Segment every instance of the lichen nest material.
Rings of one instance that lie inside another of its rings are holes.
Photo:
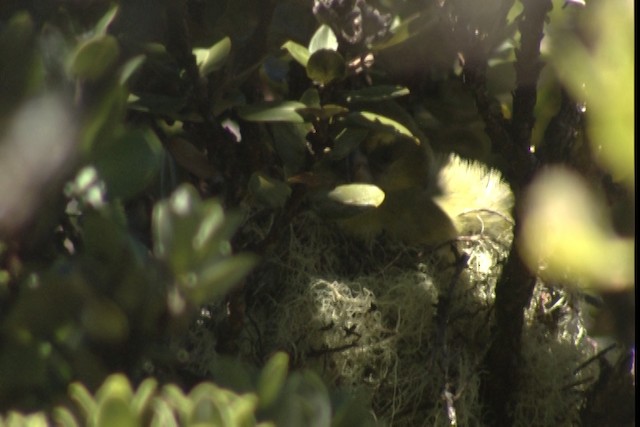
[[[289,229],[285,247],[274,247],[262,269],[254,274],[247,300],[246,325],[239,340],[241,357],[259,363],[274,351],[285,350],[291,355],[294,366],[316,369],[331,385],[352,390],[368,397],[373,412],[381,422],[400,426],[481,425],[481,410],[478,400],[480,365],[489,343],[495,284],[510,243],[510,236],[492,237],[483,235],[465,236],[455,243],[456,251],[448,244],[430,253],[388,242],[364,246],[346,238],[333,226],[309,212],[294,218]],[[580,382],[593,375],[594,366],[574,370],[594,353],[585,333],[579,308],[568,303],[570,296],[566,291],[549,289],[540,283],[528,312],[523,341],[524,348],[523,391],[515,411],[517,425],[571,425],[578,420],[580,405]],[[565,298],[565,303],[550,305],[550,292]]]

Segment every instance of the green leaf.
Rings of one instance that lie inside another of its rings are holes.
[[[183,274],[189,271],[193,263],[193,239],[200,225],[200,219],[197,215],[202,209],[199,195],[191,185],[185,184],[174,191],[170,199],[158,202],[154,208],[152,220],[154,243],[154,254],[159,258],[168,262],[175,274]]]
[[[78,382],[73,382],[69,387],[69,395],[72,400],[77,403],[82,410],[84,414],[87,418],[91,416],[96,413],[97,407],[97,403],[93,397],[84,385]]]
[[[403,96],[409,95],[410,92],[408,88],[402,86],[388,85],[379,85],[357,90],[347,91],[343,93],[343,95],[347,102],[372,101],[376,101],[387,100]]]
[[[39,56],[36,49],[36,34],[33,20],[27,12],[21,12],[16,14],[9,20],[5,20],[0,28],[0,77],[0,117],[6,118],[5,113],[14,110],[25,95],[38,86],[44,74]]]
[[[371,47],[374,52],[389,48],[405,42],[421,31],[427,31],[439,24],[439,18],[438,14],[427,15],[429,16],[417,14],[405,20],[396,27],[394,28],[392,37],[379,43],[375,44]]]
[[[406,127],[397,121],[385,116],[367,111],[349,113],[349,118],[358,124],[366,126],[376,130],[390,131],[409,138],[413,140],[419,145],[420,140]]]
[[[260,400],[260,407],[265,408],[271,405],[277,398],[281,391],[287,377],[289,361],[289,356],[283,352],[278,352],[269,359],[262,371],[258,380],[257,389]]]
[[[349,110],[342,106],[334,104],[328,104],[321,107],[310,107],[296,110],[307,120],[312,121],[318,119],[323,120],[327,120],[334,116],[347,113]]]
[[[371,130],[355,127],[345,127],[334,139],[333,147],[329,154],[330,158],[334,160],[340,160],[345,158],[359,146],[361,142],[365,140],[370,131]]]
[[[180,119],[182,116],[178,113],[186,107],[188,101],[185,96],[176,97],[149,93],[138,93],[129,95],[127,102],[128,103],[127,107],[132,110],[150,113],[156,115],[165,115],[175,119]]]
[[[320,50],[327,50],[336,51],[338,47],[338,42],[336,37],[331,28],[327,24],[322,24],[314,34],[311,39],[308,48],[310,55]]]
[[[322,192],[312,196],[312,201],[316,210],[322,214],[327,215],[335,219],[349,218],[376,208],[381,205],[385,198],[385,193],[377,186],[371,184],[353,183],[338,186],[327,192]]]
[[[336,80],[344,78],[346,74],[346,64],[341,54],[333,50],[321,49],[316,51],[311,55],[307,64],[306,72],[308,77],[315,82],[324,85]]]
[[[231,425],[242,427],[250,427],[256,425],[255,410],[258,404],[258,397],[254,394],[244,394],[246,395],[241,395],[232,400],[229,406],[231,419]]]
[[[142,417],[144,415],[144,411],[148,408],[153,397],[157,389],[158,384],[156,380],[152,378],[147,378],[140,384],[131,402],[131,406],[135,413],[138,417]]]
[[[228,290],[239,282],[257,263],[257,257],[247,254],[238,254],[226,259],[221,260],[213,265],[206,267],[198,273],[197,283],[190,293],[190,299],[197,305],[203,304],[225,294]]]
[[[94,164],[100,176],[106,183],[108,194],[114,198],[128,199],[146,188],[158,172],[161,165],[162,153],[162,145],[153,131],[138,129],[125,132],[112,145],[100,147],[94,154]]]
[[[297,111],[297,109],[306,108],[305,104],[295,101],[277,101],[273,102],[266,102],[240,107],[238,109],[238,113],[242,119],[249,121],[262,122],[280,122],[303,123],[304,119]]]
[[[167,144],[167,149],[179,165],[191,173],[201,178],[212,178],[216,175],[213,167],[209,162],[205,154],[196,148],[195,146],[185,139],[180,137],[170,139]]]
[[[58,406],[53,409],[53,419],[56,426],[65,427],[79,427],[80,425],[71,411],[63,406]]]
[[[270,208],[283,208],[291,193],[291,189],[288,185],[281,181],[273,179],[255,171],[252,175],[249,181],[249,190],[254,196],[258,202],[265,205]]]
[[[96,427],[139,427],[140,423],[129,405],[128,401],[119,397],[109,397],[100,402],[96,415]]]
[[[70,70],[73,75],[78,78],[92,81],[97,80],[104,76],[115,63],[119,55],[119,47],[116,37],[109,35],[103,35],[91,39],[79,46],[73,55],[71,61]]]
[[[225,64],[231,49],[231,38],[226,37],[216,43],[208,49],[203,49],[199,48],[192,50],[196,57],[196,61],[198,65],[201,77],[205,77],[214,72],[222,68]]]
[[[103,401],[110,398],[116,398],[128,401],[133,397],[133,393],[130,382],[124,374],[113,374],[108,377],[101,386],[96,393],[96,399],[99,405]]]
[[[281,48],[287,50],[291,57],[301,65],[306,68],[310,55],[309,50],[305,47],[295,42],[291,41],[288,41],[283,44]]]
[[[122,67],[120,71],[120,76],[119,80],[120,84],[126,84],[131,77],[135,72],[141,68],[146,59],[145,55],[137,55],[128,60]]]
[[[305,123],[276,123],[270,126],[273,133],[273,142],[275,150],[285,167],[285,172],[287,176],[298,173],[305,165],[308,153],[306,135],[313,129],[312,125]]]
[[[321,106],[320,95],[317,89],[312,87],[306,90],[302,95],[300,99],[300,102],[304,103],[306,106],[314,108],[320,108]]]
[[[332,200],[345,205],[356,206],[365,206],[378,207],[384,201],[385,195],[381,189],[372,184],[353,183],[342,185],[336,187],[328,193],[328,197]]]

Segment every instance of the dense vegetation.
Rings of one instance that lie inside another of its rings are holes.
[[[4,0],[0,5],[0,425],[279,425],[635,425],[634,220],[633,2],[626,0],[555,1],[547,0]]]

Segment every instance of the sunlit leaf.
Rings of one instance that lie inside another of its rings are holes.
[[[121,398],[109,397],[100,402],[96,415],[95,427],[139,427],[139,422],[135,414],[129,405],[128,401]]]
[[[373,129],[390,131],[409,138],[418,143],[421,141],[405,126],[397,121],[386,116],[367,111],[349,113],[349,118],[355,121],[356,123],[370,127],[373,125]]]
[[[229,406],[232,425],[243,426],[251,426],[256,425],[256,418],[254,414],[255,410],[258,405],[258,397],[254,394],[245,394],[236,397],[231,401]]]
[[[307,48],[295,42],[291,41],[287,41],[282,45],[282,49],[287,50],[293,59],[297,62],[304,67],[306,67],[311,54]]]
[[[241,118],[248,121],[265,122],[280,122],[303,123],[304,121],[301,115],[297,113],[297,109],[302,108],[306,108],[306,104],[295,101],[276,101],[274,102],[266,102],[238,107],[238,112]]]
[[[338,42],[336,37],[331,28],[327,25],[323,23],[314,34],[311,39],[308,48],[310,54],[312,55],[316,52],[320,50],[327,50],[336,51],[338,47]]]
[[[592,14],[587,17],[598,35],[587,47],[582,40],[572,34],[557,39],[551,55],[551,65],[557,68],[559,76],[576,99],[586,100],[587,127],[596,157],[613,175],[614,180],[624,182],[632,192],[635,187],[635,143],[634,84],[635,80],[634,45],[634,2],[626,0],[593,3],[593,8],[586,8]]]
[[[225,64],[228,56],[231,50],[231,38],[226,37],[216,43],[208,49],[194,49],[194,52],[201,76],[205,77],[214,72],[222,68]]]
[[[353,183],[349,184],[340,185],[327,192],[323,192],[316,194],[312,197],[314,205],[317,211],[333,218],[348,218],[376,208],[381,205],[385,198],[385,193],[378,187],[372,184]]]
[[[583,179],[576,174],[560,168],[547,169],[535,180],[526,196],[526,214],[524,218],[522,247],[525,258],[532,269],[539,270],[541,274],[554,280],[562,280],[566,277],[572,277],[586,284],[603,289],[619,289],[629,287],[634,283],[634,246],[632,240],[618,237],[614,232],[603,209],[604,203],[596,199]]]
[[[328,197],[332,200],[346,205],[357,206],[367,206],[378,207],[384,200],[385,196],[384,192],[374,185],[370,184],[360,184],[356,183],[341,185],[336,187],[328,193]]]

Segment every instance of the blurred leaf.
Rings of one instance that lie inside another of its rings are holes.
[[[612,173],[616,181],[624,181],[628,188],[633,191],[635,184],[635,143],[634,84],[635,80],[634,47],[634,2],[627,0],[613,0],[611,1],[589,4],[584,19],[588,21],[595,40],[587,46],[576,36],[572,34],[556,38],[554,47],[551,53],[551,64],[556,67],[559,76],[572,92],[574,98],[586,100],[588,130],[596,156]]]
[[[559,168],[546,169],[534,182],[526,195],[525,215],[523,225],[523,254],[532,271],[538,271],[545,277],[561,281],[568,276],[601,289],[624,289],[634,285],[634,240],[620,238],[615,234],[603,209],[605,203],[595,198],[583,179],[573,172]]]
[[[377,101],[386,100],[408,95],[411,93],[408,88],[402,86],[386,85],[379,85],[362,89],[347,91],[343,92],[342,96],[346,99],[347,102],[372,101]]]
[[[295,101],[277,101],[273,102],[266,102],[238,107],[238,112],[241,118],[248,121],[265,122],[280,122],[303,123],[304,121],[301,115],[297,113],[297,109],[307,107],[303,103]]]
[[[326,427],[331,425],[331,408],[328,391],[321,379],[315,374],[309,371],[305,371],[292,375],[287,383],[284,390],[286,405],[280,408],[275,421],[278,426],[292,426]]]
[[[287,50],[293,59],[301,65],[306,68],[309,58],[311,54],[307,48],[295,42],[291,41],[288,41],[283,44],[281,48]]]
[[[238,220],[225,215],[220,204],[214,200],[201,201],[199,195],[192,186],[185,184],[177,189],[168,200],[157,203],[153,213],[153,225],[154,251],[157,256],[167,262],[181,287],[195,305],[200,305],[223,294],[240,280],[255,264],[256,260],[254,256],[243,254],[231,256],[231,248],[229,240],[239,225]]]
[[[367,111],[351,112],[348,117],[356,123],[376,130],[390,131],[397,134],[407,137],[411,139],[418,144],[420,143],[419,139],[406,127],[397,121],[385,116]]]
[[[225,294],[245,276],[257,263],[257,257],[247,254],[239,254],[226,259],[221,260],[210,266],[202,268],[197,278],[197,284],[194,289],[190,291],[190,297],[195,304],[200,305],[211,301]]]
[[[291,189],[288,185],[281,181],[276,180],[254,171],[249,181],[249,191],[253,194],[257,201],[273,209],[284,207],[291,193]]]
[[[24,95],[37,86],[42,75],[42,69],[36,54],[34,25],[32,20],[28,14],[25,12],[16,14],[0,28],[0,77],[0,117],[3,117],[5,113],[14,109]]]
[[[320,49],[311,54],[306,67],[307,76],[312,80],[320,84],[325,85],[335,80],[343,79],[346,74],[346,64],[342,56],[337,51],[325,49]]]
[[[121,68],[120,73],[119,83],[123,85],[127,83],[133,74],[141,68],[146,59],[145,55],[137,55],[128,60]]]
[[[95,423],[96,427],[139,427],[140,423],[130,406],[128,401],[120,397],[112,397],[110,396],[100,401],[96,415],[96,419]]]
[[[73,75],[78,78],[91,81],[100,79],[107,73],[116,62],[120,52],[117,39],[110,35],[103,35],[91,39],[80,45],[73,54],[70,65],[70,70]]]
[[[178,164],[193,174],[201,178],[212,178],[216,175],[213,167],[209,162],[205,154],[198,149],[184,138],[177,137],[169,140],[167,144],[167,148]]]
[[[137,129],[125,132],[111,145],[104,147],[100,147],[94,155],[96,168],[100,176],[106,182],[108,194],[114,198],[127,199],[137,194],[148,186],[157,173],[161,165],[162,145],[153,131]]]
[[[80,408],[83,411],[85,418],[89,418],[93,414],[96,412],[98,405],[93,397],[84,385],[78,382],[73,382],[69,387],[69,396]]]
[[[415,15],[410,18],[404,20],[392,30],[394,34],[388,39],[375,44],[371,47],[374,52],[389,48],[405,42],[410,38],[416,35],[416,24],[420,19],[420,15]]]
[[[308,49],[311,55],[318,51],[323,50],[337,51],[338,47],[338,42],[336,37],[331,28],[327,25],[323,24],[316,31],[312,37],[309,44]]]
[[[54,408],[52,417],[54,422],[56,426],[63,427],[79,427],[80,425],[76,419],[73,413],[65,407],[59,406]]]
[[[131,402],[131,407],[139,419],[144,415],[144,412],[150,404],[157,390],[158,384],[157,380],[151,378],[147,378],[139,385],[137,390]]]
[[[285,352],[278,352],[269,359],[262,370],[258,381],[257,388],[260,401],[260,406],[263,408],[270,406],[276,400],[284,385],[288,373],[289,357]]]
[[[193,249],[193,239],[200,225],[197,215],[201,208],[201,201],[195,189],[189,185],[183,185],[172,194],[170,199],[158,202],[154,208],[152,219],[152,224],[154,247],[154,253],[158,258],[168,261],[175,273],[182,273],[188,271],[191,264],[191,256]]]
[[[231,401],[230,406],[231,424],[240,427],[251,427],[256,425],[256,418],[254,413],[258,404],[258,397],[254,394],[246,394],[237,397]]]
[[[232,425],[228,406],[224,404],[220,404],[210,395],[203,395],[199,396],[190,396],[193,401],[193,406],[187,422],[189,426],[228,426]]]
[[[88,336],[97,342],[108,344],[118,344],[122,343],[128,338],[129,332],[129,324],[126,314],[114,302],[107,299],[101,299],[93,298],[84,304],[81,315],[81,322]]]
[[[226,37],[216,43],[208,49],[194,49],[194,52],[201,76],[205,77],[214,72],[222,68],[225,64],[228,56],[231,50],[231,38]]]
[[[133,391],[130,383],[127,377],[122,374],[113,374],[107,378],[97,391],[95,397],[98,404],[110,398],[117,398],[128,402],[133,396]]]

